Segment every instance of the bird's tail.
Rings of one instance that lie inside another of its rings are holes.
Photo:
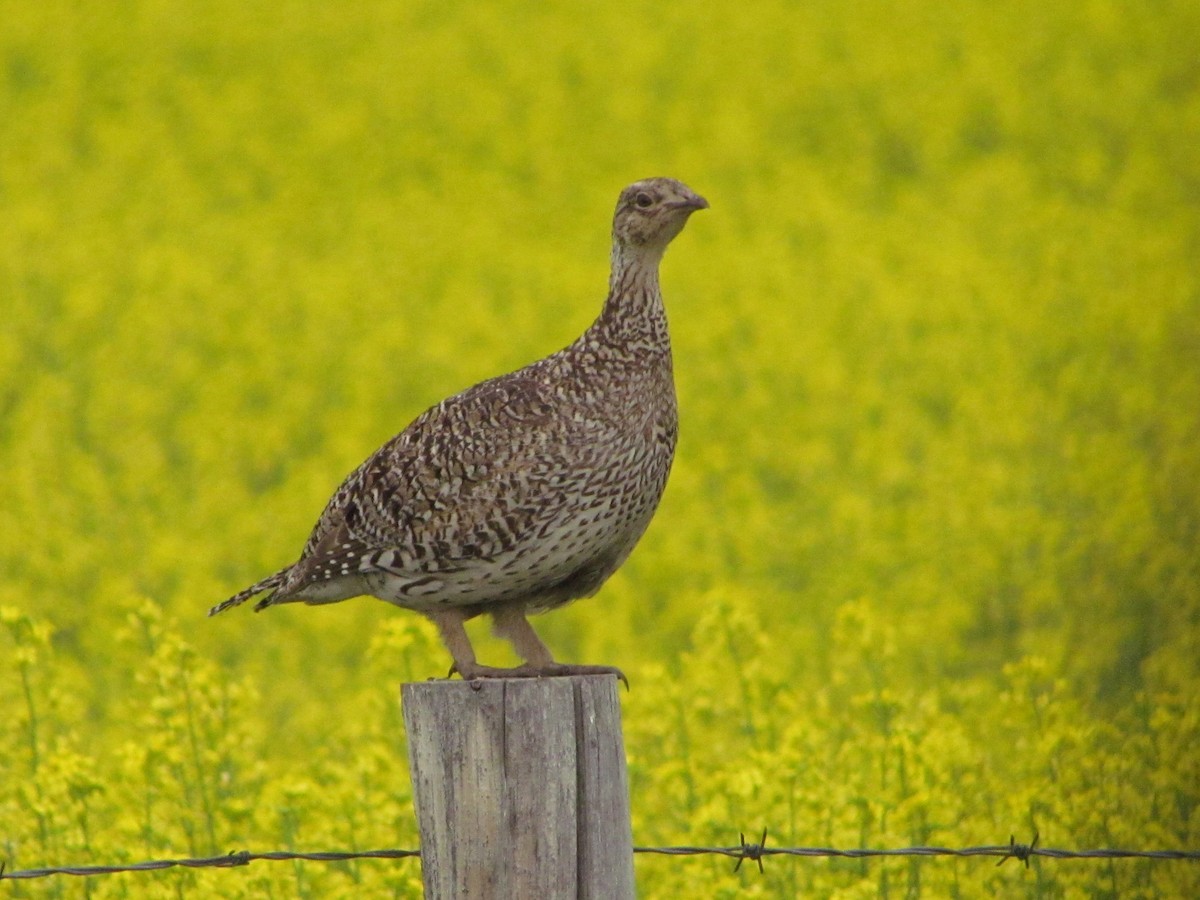
[[[288,566],[243,590],[209,610],[207,616],[213,616],[233,607],[237,606],[257,595],[269,591],[274,591],[283,585],[293,566]],[[256,609],[262,608],[265,602],[259,604]]]

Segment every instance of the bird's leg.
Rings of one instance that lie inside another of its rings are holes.
[[[507,677],[538,677],[609,674],[617,676],[628,687],[628,680],[622,671],[612,666],[564,664],[555,662],[550,651],[537,635],[520,607],[507,607],[492,613],[494,633],[510,642],[519,656],[524,660],[524,665],[507,670]]]
[[[465,680],[489,677],[513,677],[513,670],[482,665],[477,663],[474,651],[464,625],[468,616],[460,609],[448,608],[429,612],[426,615],[434,622],[441,638],[453,658],[453,665],[447,675],[451,676],[457,673]]]
[[[538,636],[520,609],[515,607],[499,608],[492,613],[493,633],[509,642],[524,662],[525,667],[541,668],[556,665],[551,652]]]
[[[628,680],[618,668],[606,666],[561,664],[555,662],[549,650],[539,638],[519,608],[506,608],[493,613],[494,633],[508,640],[524,661],[523,665],[507,668],[479,665],[464,626],[467,616],[461,609],[445,608],[425,613],[438,628],[440,637],[452,656],[454,662],[449,674],[457,673],[465,680],[484,678],[505,678],[611,674],[616,676],[628,686]]]

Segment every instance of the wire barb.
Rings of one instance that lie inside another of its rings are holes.
[[[1040,833],[1035,829],[1032,840],[1028,845],[1015,843],[1015,835],[1010,835],[1010,842],[1008,846],[1008,852],[997,862],[997,867],[1002,866],[1009,858],[1016,858],[1022,862],[1027,870],[1030,866],[1030,857],[1034,855]]]
[[[740,852],[733,870],[735,873],[739,870],[743,861],[749,858],[757,863],[760,874],[765,872],[762,859],[764,854],[768,830],[764,828],[760,842],[756,844],[746,844],[744,832],[739,832]]]

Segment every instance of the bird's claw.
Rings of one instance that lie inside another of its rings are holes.
[[[486,678],[536,678],[605,675],[614,675],[625,685],[626,690],[630,689],[629,680],[621,670],[615,667],[595,665],[564,664],[551,662],[547,664],[534,664],[526,663],[516,667],[506,668],[487,666],[477,664],[461,666],[457,663],[452,665],[447,676],[449,678],[457,674],[465,681],[471,682]]]

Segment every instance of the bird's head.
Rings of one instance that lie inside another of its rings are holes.
[[[660,177],[641,180],[624,189],[619,198],[614,217],[613,230],[614,242],[636,252],[645,250],[662,252],[670,241],[681,231],[691,213],[709,206],[708,202],[681,182],[673,179]]]

